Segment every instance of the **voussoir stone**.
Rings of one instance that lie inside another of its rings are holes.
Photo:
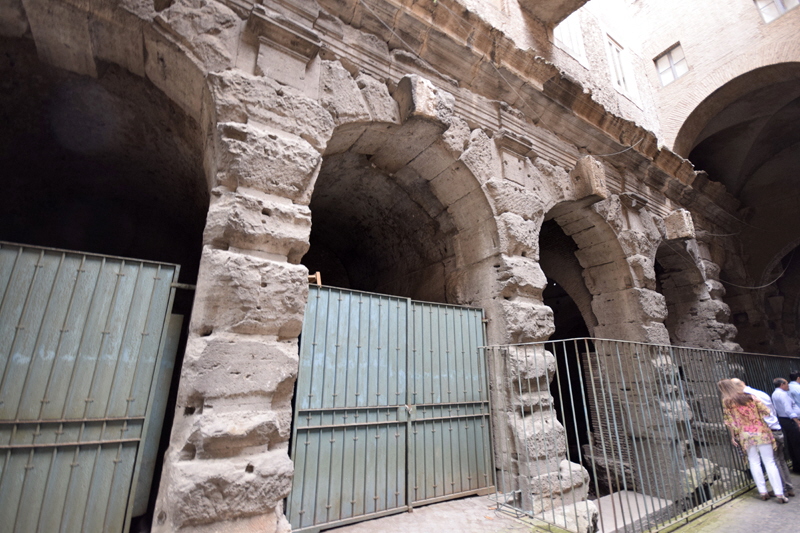
[[[177,39],[179,43],[192,52],[202,63],[206,72],[224,70],[232,64],[237,45],[241,22],[237,15],[223,3],[212,0],[176,0],[166,9],[156,15],[155,21]]]
[[[320,104],[329,111],[337,125],[352,122],[370,121],[370,109],[361,92],[358,85],[347,70],[337,61],[322,61],[320,77]]]
[[[203,252],[190,331],[197,335],[206,336],[218,330],[244,334],[269,335],[285,338],[298,337],[302,328],[302,320],[308,292],[307,281],[308,270],[305,266],[273,261],[247,254],[213,249],[206,246]]]

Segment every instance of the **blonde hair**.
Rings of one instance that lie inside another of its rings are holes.
[[[735,405],[746,405],[754,399],[751,396],[742,392],[742,387],[730,379],[725,379],[718,382],[717,386],[722,395],[722,403],[724,407],[729,408],[733,407]]]

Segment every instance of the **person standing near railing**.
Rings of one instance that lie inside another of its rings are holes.
[[[791,397],[797,406],[800,407],[800,371],[796,370],[790,373],[789,386],[789,393]]]
[[[761,463],[763,462],[777,501],[781,503],[788,503],[788,499],[784,494],[782,481],[775,462],[773,453],[775,442],[772,432],[764,421],[764,417],[770,414],[766,406],[752,396],[744,393],[729,379],[718,381],[718,388],[721,392],[725,424],[730,432],[732,444],[736,447],[740,447],[747,455],[752,476],[763,500],[769,499]]]
[[[770,412],[770,415],[764,417],[764,421],[772,432],[776,444],[774,457],[783,482],[784,494],[791,497],[795,496],[794,488],[791,479],[789,469],[785,457],[785,438],[777,417],[770,395],[760,390],[747,386],[745,382],[737,378],[732,378],[732,383],[738,387],[740,391],[753,396],[767,407]]]
[[[784,433],[788,450],[793,464],[792,469],[794,473],[800,474],[800,409],[797,404],[793,401],[789,393],[789,386],[787,380],[781,377],[773,379],[773,384],[776,388],[772,395],[773,402],[778,418],[779,423]]]

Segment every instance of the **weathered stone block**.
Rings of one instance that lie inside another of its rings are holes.
[[[199,59],[189,53],[176,41],[175,37],[168,34],[161,26],[147,25],[144,28],[145,66],[145,72],[148,79],[193,118],[199,121],[201,114],[201,105],[203,93],[205,86],[205,70]]]
[[[648,289],[633,288],[631,289],[598,295],[593,298],[592,308],[600,324],[604,325],[628,322],[641,322],[660,321],[667,317],[666,300],[662,294]]]
[[[621,260],[617,260],[591,267],[584,267],[583,276],[587,287],[592,294],[599,294],[613,292],[633,287],[633,280],[630,268],[626,261]]]
[[[412,117],[435,121],[447,124],[454,113],[455,100],[453,95],[437,88],[429,81],[417,75],[408,75],[401,79],[393,96],[398,102],[401,121],[404,122]]]
[[[507,374],[510,383],[518,393],[528,393],[534,391],[546,391],[549,395],[549,385],[555,373],[556,367],[556,360],[552,353],[548,352],[543,345],[532,345],[530,346],[509,346],[506,360]]]
[[[23,0],[22,4],[35,42],[39,58],[46,63],[80,74],[97,77],[97,69],[94,58],[89,27],[90,19],[84,11],[66,3],[43,0]],[[60,31],[51,31],[56,27]]]
[[[370,120],[370,109],[362,95],[357,83],[338,61],[321,61],[319,100],[323,107],[328,110],[337,125],[345,123],[366,121]]]
[[[224,70],[232,65],[242,24],[238,16],[223,3],[211,0],[175,0],[168,8],[155,15],[155,22],[195,56],[203,67],[204,72]]]
[[[371,121],[400,124],[400,116],[397,101],[393,99],[389,93],[387,85],[363,73],[361,73],[355,80],[363,98],[368,105]]]
[[[461,159],[477,179],[482,183],[487,183],[491,180],[495,180],[499,183],[502,182],[502,169],[500,160],[497,156],[497,150],[494,142],[480,129],[471,131],[466,148],[462,154]]]
[[[542,292],[547,285],[547,279],[539,264],[534,259],[517,256],[511,256],[501,255],[501,264],[497,271],[498,280],[500,284],[500,294],[505,298],[517,296],[524,296],[541,301]]]
[[[535,221],[527,220],[520,216],[510,212],[506,212],[496,217],[500,242],[499,247],[506,254],[510,256],[520,256],[538,260],[539,254],[539,236],[540,226]]]
[[[275,509],[288,494],[291,488],[293,465],[285,451],[281,450],[234,459],[178,461],[172,464],[172,481],[168,497],[169,505],[168,510],[161,506],[156,511],[156,525],[165,524],[170,521],[174,529],[189,526],[196,526],[233,519],[268,514]]]
[[[554,333],[555,327],[552,308],[537,302],[517,300],[503,300],[502,305],[506,328],[514,343],[532,342],[544,340]]]
[[[218,125],[219,139],[219,165],[218,182],[233,191],[240,187],[248,187],[266,193],[288,198],[298,203],[307,204],[309,190],[318,173],[321,162],[321,156],[312,146],[302,139],[279,132],[266,132],[245,124],[233,123],[223,123]]]
[[[238,193],[224,193],[213,200],[208,212],[204,238],[205,243],[217,248],[224,249],[231,247],[260,251],[285,257],[292,263],[299,263],[301,258],[308,250],[311,225],[311,213],[307,206],[299,205],[269,196],[260,196]]]
[[[572,187],[574,196],[573,200],[579,200],[590,199],[595,201],[599,201],[607,198],[609,194],[606,184],[606,179],[605,170],[601,162],[594,158],[588,155],[580,158],[577,162],[575,167],[569,172],[569,177],[572,182]]]
[[[690,212],[684,209],[678,209],[673,211],[664,219],[665,229],[665,237],[667,240],[686,239],[691,239],[695,238],[695,230],[693,221]]]
[[[204,247],[198,280],[190,331],[201,336],[207,336],[216,331],[230,331],[236,333],[276,336],[280,338],[293,338],[300,334],[307,295],[307,269],[303,266],[276,262],[249,255]]]
[[[334,121],[330,114],[316,101],[306,97],[289,87],[283,86],[268,78],[248,75],[238,70],[229,70],[224,72],[208,74],[208,84],[217,106],[217,122],[235,122],[263,125],[298,136],[306,141],[321,153],[333,133]]]
[[[249,449],[262,451],[270,449],[277,443],[289,441],[290,423],[285,416],[283,421],[278,414],[272,411],[262,412],[249,411],[232,413],[226,412],[219,414],[207,411],[196,417],[187,441],[189,445],[193,446],[196,459],[228,458],[240,455]]]
[[[537,197],[533,191],[508,181],[492,180],[486,183],[486,189],[489,196],[493,199],[497,213],[503,214],[510,213],[520,216],[528,220],[535,220],[539,221],[543,218],[544,210],[541,198]]]
[[[538,413],[521,417],[516,417],[510,428],[517,442],[517,453],[524,454],[523,456],[533,459],[562,458],[566,452],[566,435],[563,427],[554,415],[548,416]]]
[[[192,336],[188,341],[183,363],[181,392],[178,401],[179,405],[190,406],[199,401],[249,397],[258,397],[275,408],[288,406],[298,367],[298,349],[296,340],[280,342],[268,337],[219,333],[204,337]]]
[[[376,151],[372,159],[372,163],[389,173],[397,172],[418,156],[440,138],[445,127],[442,123],[414,119],[410,119],[400,126],[394,129],[390,140]],[[467,179],[461,179],[457,185],[463,185],[464,181],[469,182],[474,189],[478,182],[467,173],[460,169],[458,174],[464,174]],[[424,174],[420,175],[429,180],[435,180],[442,176],[447,170],[437,175],[423,168]],[[448,168],[452,169],[460,164],[456,164]]]

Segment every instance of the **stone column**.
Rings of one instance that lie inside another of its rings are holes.
[[[298,263],[308,248],[311,220],[308,202],[321,162],[321,149],[333,126],[329,116],[315,101],[267,79],[231,72],[209,77],[216,124],[209,134],[213,144],[208,158],[214,166],[212,196],[204,238],[203,254],[176,406],[175,418],[154,518],[153,531],[195,530],[207,531],[224,521],[226,531],[290,531],[281,504],[290,491],[293,471],[288,448],[292,418],[291,401],[298,365],[298,341],[307,295],[307,269]],[[292,120],[280,115],[280,105],[273,108],[252,105],[274,100],[299,110]]]

